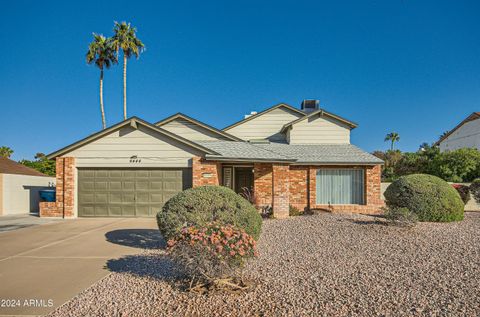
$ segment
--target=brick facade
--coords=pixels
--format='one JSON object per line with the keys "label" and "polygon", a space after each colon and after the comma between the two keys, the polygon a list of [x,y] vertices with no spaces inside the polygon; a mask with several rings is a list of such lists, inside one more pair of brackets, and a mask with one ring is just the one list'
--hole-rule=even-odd
{"label": "brick facade", "polygon": [[274,163],[272,167],[273,191],[273,213],[274,217],[279,218],[287,218],[289,215],[289,189],[289,166],[286,164],[276,164]]}
{"label": "brick facade", "polygon": [[328,166],[328,168],[363,168],[365,171],[365,204],[361,205],[357,204],[335,205],[322,205],[316,204],[316,173],[318,168],[322,168],[322,166],[309,166],[309,186],[310,190],[309,205],[309,209],[323,209],[335,212],[371,213],[379,213],[381,212],[380,208],[384,206],[384,202],[381,198],[381,165],[376,165],[374,166]]}
{"label": "brick facade", "polygon": [[[323,209],[338,212],[377,213],[384,204],[381,198],[381,165],[371,166],[292,166],[263,163],[255,163],[254,184],[254,189],[257,202],[257,206],[273,205],[275,215],[275,203],[277,203],[277,207],[282,206],[287,208],[277,209],[276,217],[288,216],[288,204],[304,211],[310,209]],[[320,205],[316,204],[316,177],[317,169],[326,167],[331,168],[361,168],[365,170],[365,204],[361,205],[352,204],[344,205]]]}
{"label": "brick facade", "polygon": [[221,184],[221,163],[211,161],[207,161],[199,157],[193,157],[192,162],[192,186],[195,187],[207,185],[217,185]]}
{"label": "brick facade", "polygon": [[289,173],[289,199],[290,205],[297,208],[301,211],[304,211],[308,209],[308,203],[309,199],[308,197],[309,193],[308,188],[308,180],[309,166],[290,166]]}
{"label": "brick facade", "polygon": [[261,208],[267,206],[272,206],[273,202],[272,189],[273,184],[272,177],[272,163],[254,163],[254,186],[255,200],[257,207]]}
{"label": "brick facade", "polygon": [[72,157],[58,157],[56,160],[56,202],[40,202],[40,217],[57,217],[70,218],[75,216],[74,211],[75,181],[75,159]]}

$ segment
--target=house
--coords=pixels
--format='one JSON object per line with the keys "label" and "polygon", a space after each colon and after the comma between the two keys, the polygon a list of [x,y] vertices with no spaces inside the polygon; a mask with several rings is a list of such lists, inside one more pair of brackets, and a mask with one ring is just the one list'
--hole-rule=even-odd
{"label": "house", "polygon": [[435,145],[439,146],[441,152],[442,152],[464,148],[475,148],[480,150],[480,112],[474,112],[471,114],[451,130],[442,136],[439,141],[436,142]]}
{"label": "house", "polygon": [[39,190],[54,186],[55,178],[44,174],[7,158],[0,157],[0,216],[20,214],[37,213],[40,199],[39,194]]}
{"label": "house", "polygon": [[56,159],[57,177],[57,202],[41,204],[41,216],[63,217],[154,216],[168,199],[178,192],[187,188],[204,185],[225,185],[240,194],[246,187],[254,191],[256,207],[272,206],[275,217],[288,217],[289,204],[300,209],[327,208],[333,207],[335,211],[364,212],[376,212],[383,204],[380,191],[380,172],[382,161],[350,143],[350,133],[357,125],[353,122],[320,108],[317,100],[305,100],[300,109],[281,103],[261,112],[248,115],[242,120],[220,130],[181,113],[172,116],[153,124],[136,117],[131,118],[52,153],[47,157]]}

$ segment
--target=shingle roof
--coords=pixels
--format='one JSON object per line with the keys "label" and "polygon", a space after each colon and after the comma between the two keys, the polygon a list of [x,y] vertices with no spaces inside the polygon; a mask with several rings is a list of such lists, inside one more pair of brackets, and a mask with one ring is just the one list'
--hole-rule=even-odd
{"label": "shingle roof", "polygon": [[16,162],[7,158],[1,157],[0,158],[0,173],[7,174],[14,174],[23,175],[38,176],[49,177],[49,176],[38,171]]}
{"label": "shingle roof", "polygon": [[291,161],[293,160],[280,154],[272,152],[268,150],[254,145],[248,142],[222,141],[195,141],[205,147],[213,151],[218,153],[220,155],[206,155],[210,158],[229,159],[241,159],[260,160],[283,161]]}
{"label": "shingle roof", "polygon": [[278,143],[254,145],[273,152],[280,153],[287,158],[295,159],[296,163],[311,163],[334,164],[382,164],[383,161],[371,154],[366,152],[355,146],[350,144],[316,144],[294,145]]}
{"label": "shingle roof", "polygon": [[221,155],[207,155],[206,157],[210,159],[234,159],[245,160],[282,161],[301,164],[315,163],[322,164],[382,164],[383,161],[351,144],[315,144],[293,145],[282,143],[254,144],[247,142],[215,141],[201,141],[200,144],[205,147],[220,154]]}

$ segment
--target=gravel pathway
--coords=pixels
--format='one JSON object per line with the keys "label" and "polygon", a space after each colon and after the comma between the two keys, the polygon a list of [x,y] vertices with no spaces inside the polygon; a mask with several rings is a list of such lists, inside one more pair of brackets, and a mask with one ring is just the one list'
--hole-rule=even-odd
{"label": "gravel pathway", "polygon": [[358,215],[325,214],[296,217],[285,220],[265,220],[259,245],[260,257],[249,264],[246,270],[247,277],[258,280],[257,286],[246,294],[238,295],[217,294],[208,296],[196,295],[180,291],[175,284],[176,269],[164,254],[164,250],[150,250],[138,255],[110,261],[108,265],[112,273],[52,313],[51,316],[480,316],[480,213],[467,213],[464,221],[457,223],[420,223],[414,228],[410,229],[387,226],[375,222],[375,218]]}

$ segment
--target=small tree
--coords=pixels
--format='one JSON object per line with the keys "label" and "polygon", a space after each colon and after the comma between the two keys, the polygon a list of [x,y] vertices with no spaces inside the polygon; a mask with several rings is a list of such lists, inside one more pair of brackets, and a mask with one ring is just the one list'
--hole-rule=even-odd
{"label": "small tree", "polygon": [[390,151],[391,149],[393,152],[394,148],[395,142],[397,142],[401,139],[400,138],[399,134],[395,132],[390,132],[392,133],[387,134],[384,140],[385,142],[390,141],[391,143]]}

